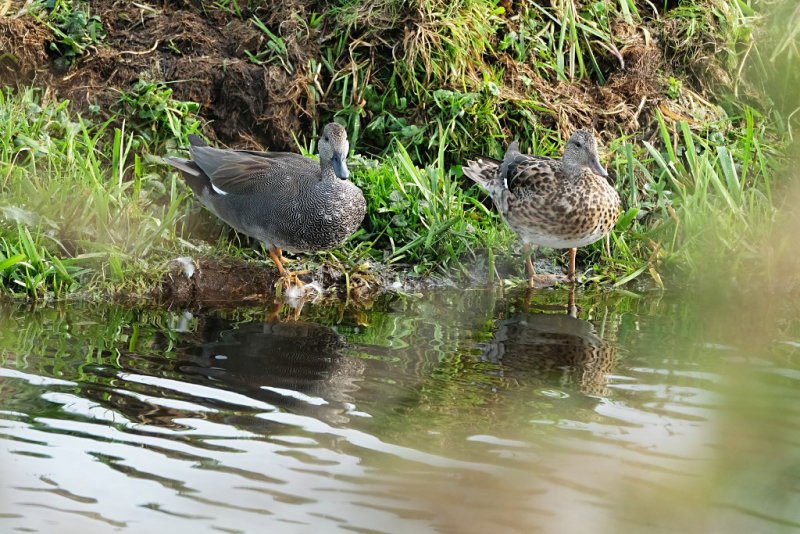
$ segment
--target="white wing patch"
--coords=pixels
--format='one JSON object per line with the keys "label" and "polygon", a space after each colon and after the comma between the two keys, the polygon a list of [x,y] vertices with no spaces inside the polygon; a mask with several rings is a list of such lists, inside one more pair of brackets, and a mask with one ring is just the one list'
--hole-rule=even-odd
{"label": "white wing patch", "polygon": [[222,190],[217,187],[212,183],[211,185],[214,191],[223,196],[228,194],[228,193]]}

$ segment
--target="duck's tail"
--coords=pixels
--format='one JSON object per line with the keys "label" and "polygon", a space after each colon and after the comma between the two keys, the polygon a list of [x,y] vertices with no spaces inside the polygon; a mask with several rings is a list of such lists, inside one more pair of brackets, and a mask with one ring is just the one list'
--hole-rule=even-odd
{"label": "duck's tail", "polygon": [[[202,199],[214,193],[210,179],[196,163],[191,160],[173,157],[164,157],[163,161],[179,170],[187,183],[193,191],[196,196]],[[195,135],[189,135],[188,138],[192,147],[203,147],[208,145],[199,137]]]}
{"label": "duck's tail", "polygon": [[489,190],[492,184],[497,178],[497,173],[500,166],[501,162],[488,157],[481,157],[477,160],[469,160],[466,165],[462,167],[464,175],[483,187],[485,189]]}
{"label": "duck's tail", "polygon": [[476,161],[468,161],[467,165],[462,168],[464,174],[485,189],[496,205],[503,215],[507,209],[508,188],[504,178],[501,176],[502,162],[489,158],[481,157]]}
{"label": "duck's tail", "polygon": [[208,177],[193,161],[185,159],[173,157],[164,157],[163,161],[179,170],[186,182],[193,191],[195,195],[201,198],[211,193],[211,183]]}

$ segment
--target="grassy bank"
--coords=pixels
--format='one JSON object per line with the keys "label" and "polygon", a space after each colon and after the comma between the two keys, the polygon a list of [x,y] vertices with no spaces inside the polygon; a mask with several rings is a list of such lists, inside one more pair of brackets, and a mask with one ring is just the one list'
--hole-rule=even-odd
{"label": "grassy bank", "polygon": [[[614,234],[578,253],[591,279],[617,286],[639,279],[667,287],[702,275],[710,262],[724,264],[733,272],[753,266],[749,259],[763,253],[764,236],[772,232],[791,177],[782,168],[797,125],[798,35],[787,30],[800,16],[788,3],[688,1],[646,12],[640,4],[626,1],[591,3],[574,12],[569,2],[542,9],[533,4],[506,8],[491,2],[424,3],[410,7],[386,3],[343,2],[307,18],[291,36],[273,32],[259,8],[222,2],[206,7],[208,17],[242,20],[267,36],[260,49],[241,53],[251,65],[303,73],[315,125],[334,118],[347,124],[356,156],[352,158],[353,180],[364,190],[369,210],[361,229],[338,250],[300,258],[300,266],[313,267],[322,262],[348,273],[378,263],[401,277],[439,277],[474,283],[488,283],[496,270],[505,276],[522,277],[518,241],[496,214],[485,194],[462,177],[459,164],[477,154],[500,156],[506,144],[517,136],[531,153],[558,154],[563,131],[593,123],[602,134],[605,160],[625,205]],[[261,257],[195,203],[180,178],[159,163],[158,156],[173,152],[194,130],[221,136],[200,105],[180,98],[178,86],[140,80],[105,103],[87,108],[30,88],[4,91],[0,108],[0,171],[3,181],[0,269],[6,291],[33,297],[106,294],[108,290],[143,291],[161,277],[165,262],[178,256]],[[93,43],[103,47],[102,19],[89,18],[53,50],[66,70],[90,63]],[[57,35],[60,9],[76,14],[83,4],[62,2],[30,12]],[[402,41],[402,61],[386,60],[391,36]],[[302,151],[314,152],[313,129],[297,132]],[[300,58],[296,45],[313,41],[314,57]],[[412,19],[417,31],[403,37],[398,32]],[[655,26],[662,25],[658,48],[650,42]],[[546,257],[561,261],[558,253],[545,252]]]}

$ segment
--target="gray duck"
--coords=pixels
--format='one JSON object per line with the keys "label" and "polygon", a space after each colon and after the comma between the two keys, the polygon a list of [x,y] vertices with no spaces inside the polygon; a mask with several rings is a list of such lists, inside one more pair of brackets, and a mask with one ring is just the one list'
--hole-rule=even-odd
{"label": "gray duck", "polygon": [[294,252],[314,252],[331,248],[340,244],[356,230],[364,218],[366,205],[362,191],[348,179],[349,173],[346,163],[349,146],[346,130],[338,122],[325,125],[319,143],[319,161],[294,153],[220,149],[209,147],[197,136],[189,135],[191,160],[169,157],[163,158],[167,163],[180,170],[185,180],[202,204],[223,221],[238,231],[261,241],[265,246],[284,280],[290,283],[297,280],[296,275],[285,270],[282,250]]}
{"label": "gray duck", "polygon": [[[608,234],[614,226],[620,212],[620,198],[607,180],[608,174],[599,161],[596,141],[589,132],[578,130],[568,139],[562,159],[520,153],[517,140],[509,146],[502,161],[484,157],[469,162],[463,169],[465,175],[486,189],[507,224],[523,241],[523,252],[528,252],[532,247],[570,248],[570,262],[567,275],[570,281],[575,281],[575,262],[576,248],[593,243]],[[537,275],[529,255],[526,260],[530,287],[550,284],[559,277],[552,275]]]}

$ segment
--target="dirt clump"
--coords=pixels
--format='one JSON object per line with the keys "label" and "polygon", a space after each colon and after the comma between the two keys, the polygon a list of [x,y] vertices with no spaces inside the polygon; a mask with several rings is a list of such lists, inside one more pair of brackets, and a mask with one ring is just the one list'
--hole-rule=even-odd
{"label": "dirt clump", "polygon": [[[334,84],[352,74],[349,84],[355,106],[366,110],[362,94],[368,85],[380,93],[391,89],[376,73],[401,72],[395,65],[401,56],[413,68],[429,69],[431,57],[416,56],[412,29],[425,21],[420,11],[407,7],[392,8],[367,2],[357,14],[350,11],[311,25],[314,14],[327,12],[325,5],[313,0],[290,0],[243,9],[238,16],[216,6],[212,8],[194,0],[173,0],[160,3],[89,0],[82,5],[102,21],[105,37],[90,45],[66,73],[58,70],[50,45],[55,38],[51,29],[32,17],[0,18],[0,43],[7,52],[0,59],[0,77],[28,83],[36,76],[36,83],[56,90],[61,96],[110,116],[116,111],[130,122],[138,120],[136,103],[120,104],[120,96],[131,93],[139,81],[166,84],[175,100],[198,102],[206,136],[236,148],[247,147],[285,150],[294,148],[297,138],[312,134],[314,125],[339,110],[344,99]],[[507,53],[493,53],[503,72],[502,99],[509,101],[537,101],[543,111],[534,118],[566,138],[574,129],[593,127],[604,139],[636,133],[651,124],[660,105],[671,109],[675,117],[686,119],[697,102],[680,103],[665,97],[665,73],[672,72],[662,21],[646,19],[634,25],[618,20],[609,27],[613,39],[596,54],[605,80],[583,79],[567,82],[550,72],[542,73]],[[349,54],[324,60],[320,48],[344,37],[350,38]],[[411,124],[423,124],[432,119],[425,105],[399,113]],[[503,123],[503,135],[514,138],[514,120]],[[466,76],[478,89],[482,84],[482,77],[476,71]],[[369,111],[356,120],[369,122]],[[354,27],[342,22],[355,17]]]}
{"label": "dirt clump", "polygon": [[210,306],[228,302],[259,302],[271,299],[275,293],[274,288],[279,276],[276,270],[271,270],[254,264],[236,260],[194,259],[185,259],[169,261],[159,289],[153,297],[161,303],[177,306]]}
{"label": "dirt clump", "polygon": [[19,83],[30,83],[34,78],[36,74],[48,61],[46,50],[47,41],[50,37],[50,32],[44,27],[28,18],[10,18],[0,17],[0,75],[0,79],[4,84]]}
{"label": "dirt clump", "polygon": [[[181,258],[168,262],[160,284],[145,298],[169,307],[217,307],[229,305],[261,304],[275,300],[280,275],[272,263],[265,265],[233,259],[199,258]],[[348,295],[351,300],[358,301],[372,298],[384,289],[383,279],[379,274],[356,272],[348,274],[326,265],[300,276],[303,283],[312,285],[306,290],[306,295],[314,299],[340,297],[343,301]],[[133,295],[119,295],[117,300],[136,299]]]}
{"label": "dirt clump", "polygon": [[[250,60],[247,51],[254,56],[268,49],[268,36],[251,21],[225,15],[218,10],[209,10],[216,15],[210,18],[202,13],[202,6],[94,0],[88,3],[90,12],[100,18],[107,33],[103,40],[89,47],[67,73],[61,72],[48,52],[48,45],[54,38],[50,29],[28,16],[0,20],[0,43],[7,52],[0,61],[0,74],[5,82],[30,83],[35,76],[38,84],[57,90],[60,96],[70,99],[84,107],[95,106],[108,116],[123,93],[130,93],[139,80],[167,83],[175,100],[198,102],[201,106],[201,115],[209,124],[204,130],[209,136],[231,145],[261,145],[276,149],[286,149],[295,145],[294,136],[309,129],[314,119],[313,103],[307,90],[308,60],[320,54],[309,35],[301,37],[278,24],[272,28],[275,34],[287,33],[285,59],[279,62],[267,54],[262,64]],[[289,3],[261,9],[273,11],[258,14],[260,21],[272,21],[288,15],[284,11],[302,11],[302,5]]]}

